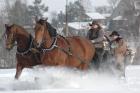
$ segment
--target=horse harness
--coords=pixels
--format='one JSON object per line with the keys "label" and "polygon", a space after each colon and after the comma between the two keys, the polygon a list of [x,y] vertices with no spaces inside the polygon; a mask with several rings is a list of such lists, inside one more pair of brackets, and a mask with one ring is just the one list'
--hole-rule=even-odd
{"label": "horse harness", "polygon": [[29,46],[29,47],[23,51],[19,51],[21,50],[17,49],[17,54],[22,55],[22,56],[25,55],[31,51],[33,44],[33,38],[30,33]]}
{"label": "horse harness", "polygon": [[79,55],[74,55],[72,52],[71,48],[70,47],[70,43],[69,42],[65,37],[61,36],[67,43],[69,47],[67,48],[69,49],[64,50],[66,49],[61,50],[63,51],[68,54],[68,55],[78,57],[76,58],[82,62],[80,63],[85,63],[86,65],[86,61],[83,61]]}
{"label": "horse harness", "polygon": [[57,48],[67,54],[67,55],[76,57],[79,61],[80,59],[80,62],[86,64],[87,62],[83,60],[82,60],[80,56],[76,55],[73,54],[71,48],[70,49],[70,44],[68,40],[64,37],[60,35],[59,36],[63,38],[65,40],[69,47],[66,49],[62,48],[57,45],[58,35],[55,37],[53,37],[53,41],[50,47],[48,48],[41,48],[42,52],[45,53],[49,51],[51,51],[55,48]]}

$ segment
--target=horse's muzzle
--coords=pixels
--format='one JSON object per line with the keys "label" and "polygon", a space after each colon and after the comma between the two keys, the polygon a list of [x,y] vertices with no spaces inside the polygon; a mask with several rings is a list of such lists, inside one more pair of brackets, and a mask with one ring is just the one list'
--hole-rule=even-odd
{"label": "horse's muzzle", "polygon": [[34,43],[35,47],[38,48],[41,46],[41,43],[35,42]]}
{"label": "horse's muzzle", "polygon": [[8,45],[7,47],[6,45],[6,50],[10,51],[12,48],[12,46]]}
{"label": "horse's muzzle", "polygon": [[12,45],[14,44],[6,43],[6,47],[5,45],[6,50],[10,51],[14,46]]}

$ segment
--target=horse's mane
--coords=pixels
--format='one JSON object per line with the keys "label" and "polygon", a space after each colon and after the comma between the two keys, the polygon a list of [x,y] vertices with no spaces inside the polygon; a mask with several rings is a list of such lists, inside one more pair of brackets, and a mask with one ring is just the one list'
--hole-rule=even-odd
{"label": "horse's mane", "polygon": [[29,34],[24,27],[21,26],[16,24],[11,25],[14,27],[15,27],[19,29],[22,29],[20,30]]}
{"label": "horse's mane", "polygon": [[57,34],[56,29],[48,22],[45,20],[41,19],[36,23],[38,23],[42,25],[45,23],[47,27],[49,33],[51,37],[55,37]]}
{"label": "horse's mane", "polygon": [[48,21],[41,19],[36,23],[38,23],[42,25],[45,23],[47,24],[45,25],[49,28],[47,29],[50,30],[50,28],[56,29],[53,27],[52,26]]}

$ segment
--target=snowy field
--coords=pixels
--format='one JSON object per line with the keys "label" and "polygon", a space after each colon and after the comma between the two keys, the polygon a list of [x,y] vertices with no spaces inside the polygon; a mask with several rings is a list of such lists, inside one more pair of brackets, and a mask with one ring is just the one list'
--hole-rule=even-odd
{"label": "snowy field", "polygon": [[82,72],[75,69],[71,69],[55,67],[48,67],[44,68],[36,67],[33,69],[24,69],[24,70],[19,80],[14,80],[15,70],[16,69],[0,69],[0,93],[46,93],[78,93],[76,92],[81,93],[140,93],[140,66],[128,66],[126,69],[126,77],[125,79],[121,79],[116,76],[106,72],[96,72],[96,71],[92,69],[88,71]]}

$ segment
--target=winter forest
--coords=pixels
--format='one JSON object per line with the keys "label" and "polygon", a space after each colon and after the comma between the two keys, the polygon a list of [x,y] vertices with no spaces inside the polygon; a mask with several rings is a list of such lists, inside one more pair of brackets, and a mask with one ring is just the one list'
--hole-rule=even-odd
{"label": "winter forest", "polygon": [[[140,64],[139,60],[140,60],[140,24],[140,0],[98,0],[102,3],[107,3],[101,5],[95,4],[96,0],[63,0],[63,9],[59,10],[52,10],[51,8],[58,4],[60,7],[62,3],[57,3],[52,0],[51,4],[46,0],[0,0],[0,68],[0,72],[4,73],[3,69],[7,70],[8,69],[15,69],[17,65],[16,55],[17,51],[17,43],[15,43],[13,49],[9,50],[11,51],[5,49],[6,45],[5,40],[6,42],[6,36],[5,34],[7,29],[5,28],[5,24],[12,25],[12,24],[16,24],[22,26],[29,33],[34,37],[35,37],[36,18],[41,19],[47,19],[47,20],[56,30],[56,32],[64,37],[69,37],[78,36],[86,38],[92,22],[95,21],[99,22],[106,35],[110,35],[113,31],[117,31],[121,36],[127,42],[127,46],[128,46],[132,53],[133,58],[131,60],[127,59],[132,62],[130,62],[132,66],[136,66],[137,67],[133,69],[137,69],[136,74],[139,74],[140,68],[137,68]],[[79,72],[79,70],[74,73],[75,69],[69,70],[66,68],[60,68],[58,71],[56,67],[50,68],[47,71],[45,67],[45,70],[50,75],[49,79],[46,74],[42,79],[42,81],[39,81],[39,79],[35,77],[35,81],[36,80],[40,82],[36,82],[40,85],[43,86],[43,89],[50,89],[48,88],[54,89],[54,87],[59,88],[64,88],[62,87],[71,88],[83,88],[88,89],[90,88],[86,86],[87,85],[91,82],[88,79],[92,77],[92,73],[90,70],[87,75],[86,73],[87,76],[83,77],[86,79],[87,83],[83,82],[80,82],[84,79],[82,78],[74,78],[71,76],[75,76],[79,75],[80,77],[86,72]],[[60,81],[56,83],[50,83],[54,81],[58,81],[54,78],[54,80],[50,77],[56,76],[61,73],[63,75],[58,76],[60,80],[61,76],[65,81],[65,83],[62,79],[63,84],[67,84],[69,79],[65,79],[69,77],[72,79],[77,80],[79,85],[83,85],[79,87],[76,85],[74,81],[70,80],[72,82],[71,84],[70,82],[68,86],[58,85],[61,83]],[[40,88],[36,85],[32,86],[32,84],[36,84],[37,83],[23,82],[21,83],[24,87],[23,90],[27,88],[28,91],[28,89],[24,83],[28,83],[31,87],[32,90]],[[111,78],[111,82],[109,80],[109,84],[106,86],[110,86],[112,82],[113,84],[117,84],[112,80],[116,80]],[[21,90],[19,89],[22,87],[15,87],[17,86],[21,84],[19,83],[15,82],[16,86],[13,88]],[[48,86],[44,86],[46,82],[54,85]],[[125,83],[123,82],[125,81],[119,81],[126,89],[127,90],[126,86],[121,82]],[[102,78],[94,77],[94,79],[98,79],[100,80]],[[110,79],[110,77],[104,82],[108,84],[108,79]],[[122,88],[119,86],[115,86],[121,90]],[[64,74],[64,77],[66,73],[66,78],[62,77]],[[0,83],[0,90],[1,92],[1,87],[2,85]],[[100,83],[101,84],[103,84],[102,79]],[[104,74],[103,75],[99,75],[100,77],[104,76]],[[126,69],[128,70],[132,70],[130,66],[130,69]],[[69,74],[67,73],[67,69],[69,72]],[[58,73],[53,73],[56,71]],[[53,75],[49,73],[51,73],[52,71]],[[134,74],[133,72],[132,74],[128,74],[130,75]],[[140,87],[139,85],[135,87]],[[110,89],[107,87],[108,91]],[[10,72],[13,73],[13,70]],[[47,77],[47,80],[44,79]],[[78,59],[80,59],[79,57],[78,55]],[[92,86],[92,84],[89,85]],[[102,66],[105,67],[107,66]],[[107,72],[109,71],[108,69]],[[16,73],[15,71],[14,74]],[[32,72],[35,73],[37,72]],[[40,71],[39,74],[40,76]],[[114,87],[112,88],[115,89]]]}

